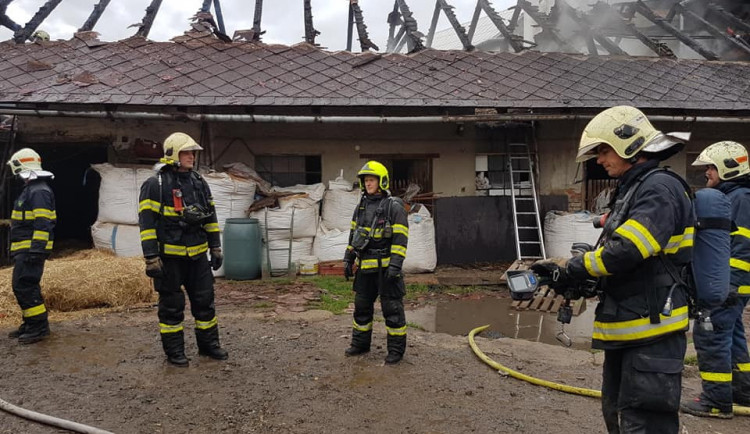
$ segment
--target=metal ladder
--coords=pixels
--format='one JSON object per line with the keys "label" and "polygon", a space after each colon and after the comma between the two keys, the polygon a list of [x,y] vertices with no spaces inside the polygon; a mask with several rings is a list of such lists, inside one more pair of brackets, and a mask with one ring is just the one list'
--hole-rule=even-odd
{"label": "metal ladder", "polygon": [[[292,207],[290,226],[281,228],[270,228],[268,222],[268,208],[265,208],[264,220],[265,236],[266,266],[262,272],[262,278],[265,279],[275,277],[287,276],[292,278],[296,277],[296,268],[292,261],[292,250],[295,207]],[[281,231],[287,231],[289,235],[289,240],[288,247],[278,248],[270,248],[269,232],[279,232]],[[287,251],[287,268],[273,268],[271,257],[273,251]]]}
{"label": "metal ladder", "polygon": [[513,218],[517,257],[518,261],[538,259],[546,259],[542,228],[539,212],[538,197],[535,184],[534,166],[531,157],[528,145],[524,143],[508,143],[508,170],[510,178],[511,195],[513,210]]}

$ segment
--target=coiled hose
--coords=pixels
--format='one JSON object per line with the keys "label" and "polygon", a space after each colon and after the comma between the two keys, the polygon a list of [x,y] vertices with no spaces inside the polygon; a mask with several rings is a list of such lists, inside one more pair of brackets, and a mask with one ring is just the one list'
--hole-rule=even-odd
{"label": "coiled hose", "polygon": [[[496,362],[490,358],[479,349],[474,339],[475,336],[491,326],[489,325],[484,325],[471,330],[468,336],[469,345],[477,357],[491,367],[514,378],[529,382],[529,383],[568,393],[592,397],[597,398],[601,398],[601,391],[597,390],[566,385],[540,379],[515,371]],[[735,415],[750,416],[750,407],[734,405],[733,410]]]}
{"label": "coiled hose", "polygon": [[16,406],[0,399],[0,409],[17,416],[30,420],[44,424],[60,428],[79,433],[90,434],[112,434],[114,433],[82,424],[32,411]]}

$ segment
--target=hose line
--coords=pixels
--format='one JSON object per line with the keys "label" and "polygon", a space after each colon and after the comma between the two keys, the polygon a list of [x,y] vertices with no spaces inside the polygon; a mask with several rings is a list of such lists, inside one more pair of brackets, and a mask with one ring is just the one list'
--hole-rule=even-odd
{"label": "hose line", "polygon": [[0,409],[12,414],[29,420],[83,434],[114,434],[109,431],[107,431],[86,425],[28,410],[14,405],[0,399]]}
{"label": "hose line", "polygon": [[[513,370],[496,362],[490,358],[479,349],[474,339],[475,336],[491,326],[489,325],[484,325],[471,330],[468,336],[469,345],[477,357],[491,367],[514,378],[529,382],[529,383],[568,393],[592,397],[597,398],[601,398],[601,391],[592,389],[583,388],[561,384],[529,376]],[[734,405],[733,410],[735,415],[750,416],[750,407]]]}

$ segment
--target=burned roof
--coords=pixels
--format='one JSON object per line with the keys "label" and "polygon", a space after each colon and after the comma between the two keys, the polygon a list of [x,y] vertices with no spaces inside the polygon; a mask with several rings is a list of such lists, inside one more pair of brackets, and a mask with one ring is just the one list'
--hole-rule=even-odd
{"label": "burned roof", "polygon": [[224,43],[208,33],[190,32],[169,42],[155,42],[138,37],[110,43],[100,42],[92,32],[78,34],[69,41],[16,44],[12,42],[0,42],[0,104],[114,104],[122,106],[238,106],[445,107],[477,107],[537,109],[598,108],[630,103],[643,108],[734,111],[750,109],[750,63],[649,58],[571,55],[560,53],[523,52],[518,54],[427,50],[408,55],[340,52],[327,52],[305,43],[289,47],[246,42]]}

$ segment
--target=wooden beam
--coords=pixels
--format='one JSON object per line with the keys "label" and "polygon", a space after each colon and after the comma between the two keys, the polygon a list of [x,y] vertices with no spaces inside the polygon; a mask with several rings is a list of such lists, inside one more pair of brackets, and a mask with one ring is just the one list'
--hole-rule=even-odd
{"label": "wooden beam", "polygon": [[93,29],[103,13],[110,2],[110,0],[100,0],[100,2],[95,5],[93,11],[83,25],[79,29],[79,31],[90,31]]}

